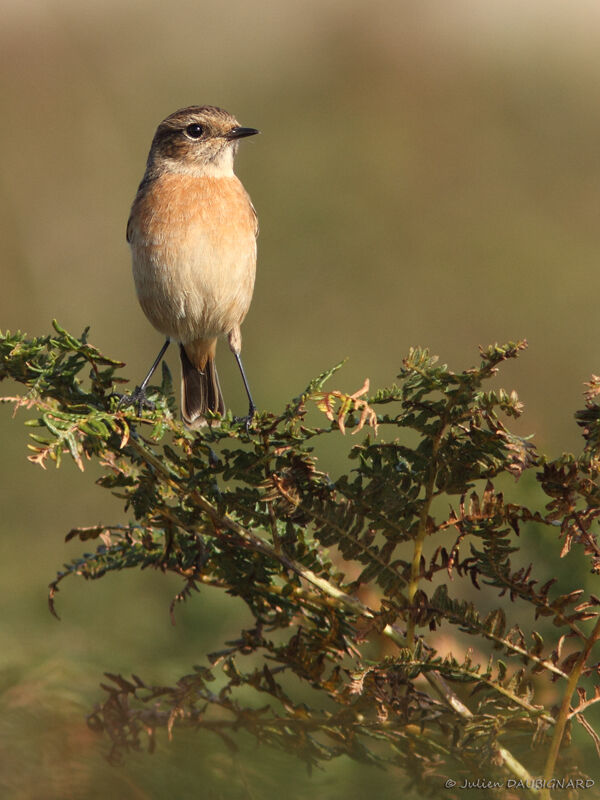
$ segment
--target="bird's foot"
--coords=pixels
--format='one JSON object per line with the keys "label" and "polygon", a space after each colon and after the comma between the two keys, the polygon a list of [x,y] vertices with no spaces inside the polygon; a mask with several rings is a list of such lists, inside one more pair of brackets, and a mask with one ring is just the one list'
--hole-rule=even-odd
{"label": "bird's foot", "polygon": [[234,421],[238,423],[244,423],[245,425],[246,432],[249,433],[252,421],[256,412],[256,408],[252,403],[249,407],[248,414],[243,417],[234,417]]}
{"label": "bird's foot", "polygon": [[113,395],[119,398],[117,410],[133,406],[135,409],[139,418],[142,414],[143,409],[154,410],[156,406],[155,403],[148,399],[145,387],[136,386],[132,393],[128,394],[120,394],[116,393]]}

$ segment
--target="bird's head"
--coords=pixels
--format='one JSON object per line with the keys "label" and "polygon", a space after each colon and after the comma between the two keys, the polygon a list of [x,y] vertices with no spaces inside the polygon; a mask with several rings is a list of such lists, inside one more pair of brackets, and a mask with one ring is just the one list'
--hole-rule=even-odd
{"label": "bird's head", "polygon": [[148,159],[148,171],[154,172],[163,170],[218,177],[233,174],[233,163],[240,139],[257,134],[259,130],[240,126],[237,120],[225,110],[212,106],[191,106],[175,112],[162,121],[157,129],[153,139]]}

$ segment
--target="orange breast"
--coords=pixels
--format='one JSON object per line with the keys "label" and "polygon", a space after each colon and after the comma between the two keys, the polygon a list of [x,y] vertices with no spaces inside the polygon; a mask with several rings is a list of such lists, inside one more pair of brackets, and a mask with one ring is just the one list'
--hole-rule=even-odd
{"label": "orange breast", "polygon": [[134,276],[141,305],[150,320],[161,332],[185,342],[197,337],[223,334],[240,324],[248,309],[253,291],[256,256],[256,216],[249,197],[237,177],[199,177],[169,173],[151,182],[139,192],[134,202],[128,229],[128,238],[132,247]]}
{"label": "orange breast", "polygon": [[177,173],[167,173],[149,184],[136,198],[132,209],[131,236],[140,237],[148,244],[152,242],[159,243],[169,238],[182,236],[192,227],[202,227],[217,245],[221,238],[256,236],[256,217],[249,198],[241,183],[235,176],[219,178],[211,177],[200,178]]}

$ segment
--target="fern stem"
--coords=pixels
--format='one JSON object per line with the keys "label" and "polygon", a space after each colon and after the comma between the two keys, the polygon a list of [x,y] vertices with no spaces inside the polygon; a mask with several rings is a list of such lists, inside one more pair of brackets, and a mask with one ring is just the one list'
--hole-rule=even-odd
{"label": "fern stem", "polygon": [[[461,717],[466,720],[471,720],[474,715],[470,710],[451,689],[446,682],[438,672],[426,672],[425,677],[430,684],[448,705]],[[497,751],[508,771],[528,786],[531,794],[535,796],[541,796],[540,792],[534,787],[532,777],[524,766],[514,757],[510,751],[500,745]]]}
{"label": "fern stem", "polygon": [[427,524],[430,509],[433,498],[437,473],[437,456],[445,426],[443,424],[433,440],[429,476],[425,489],[425,495],[419,519],[417,535],[414,541],[414,548],[409,586],[407,594],[409,607],[406,634],[406,645],[411,649],[414,644],[415,621],[412,608],[418,588],[421,569],[421,561],[424,542],[427,535]]}
{"label": "fern stem", "polygon": [[[271,533],[274,546],[276,551],[279,553],[281,549],[281,544],[279,538],[277,527],[277,520],[273,505],[273,501],[269,500],[266,504],[267,506],[271,528]],[[265,465],[265,476],[268,480],[272,480],[271,465],[271,454],[269,450],[269,440],[268,435],[265,434],[261,437],[262,439],[266,462]]]}
{"label": "fern stem", "polygon": [[[556,719],[556,723],[547,758],[544,773],[544,781],[548,782],[553,778],[555,766],[569,716],[571,698],[578,684],[581,673],[593,646],[600,637],[600,617],[587,640],[584,648],[581,652],[571,672],[565,693]],[[542,800],[550,800],[551,796],[549,789],[543,788],[541,795]]]}

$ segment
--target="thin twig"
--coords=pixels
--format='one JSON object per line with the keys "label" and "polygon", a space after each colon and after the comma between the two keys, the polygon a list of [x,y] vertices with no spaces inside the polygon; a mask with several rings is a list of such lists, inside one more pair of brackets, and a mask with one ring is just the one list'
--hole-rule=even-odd
{"label": "thin twig", "polygon": [[[600,637],[600,617],[590,635],[571,672],[559,712],[556,718],[556,723],[547,758],[544,773],[544,779],[547,783],[552,779],[560,747],[569,717],[571,698],[578,684],[581,673],[593,646]],[[550,800],[550,789],[544,788],[541,795],[542,800]]]}
{"label": "thin twig", "polygon": [[[426,485],[425,495],[420,515],[417,534],[414,541],[414,547],[409,586],[407,592],[409,607],[412,607],[418,588],[421,571],[421,561],[424,542],[428,533],[427,526],[431,504],[433,499],[437,474],[437,456],[445,426],[443,424],[433,440],[430,464],[430,473]],[[412,649],[414,642],[415,621],[413,614],[409,611],[407,623],[406,638],[406,645]]]}

